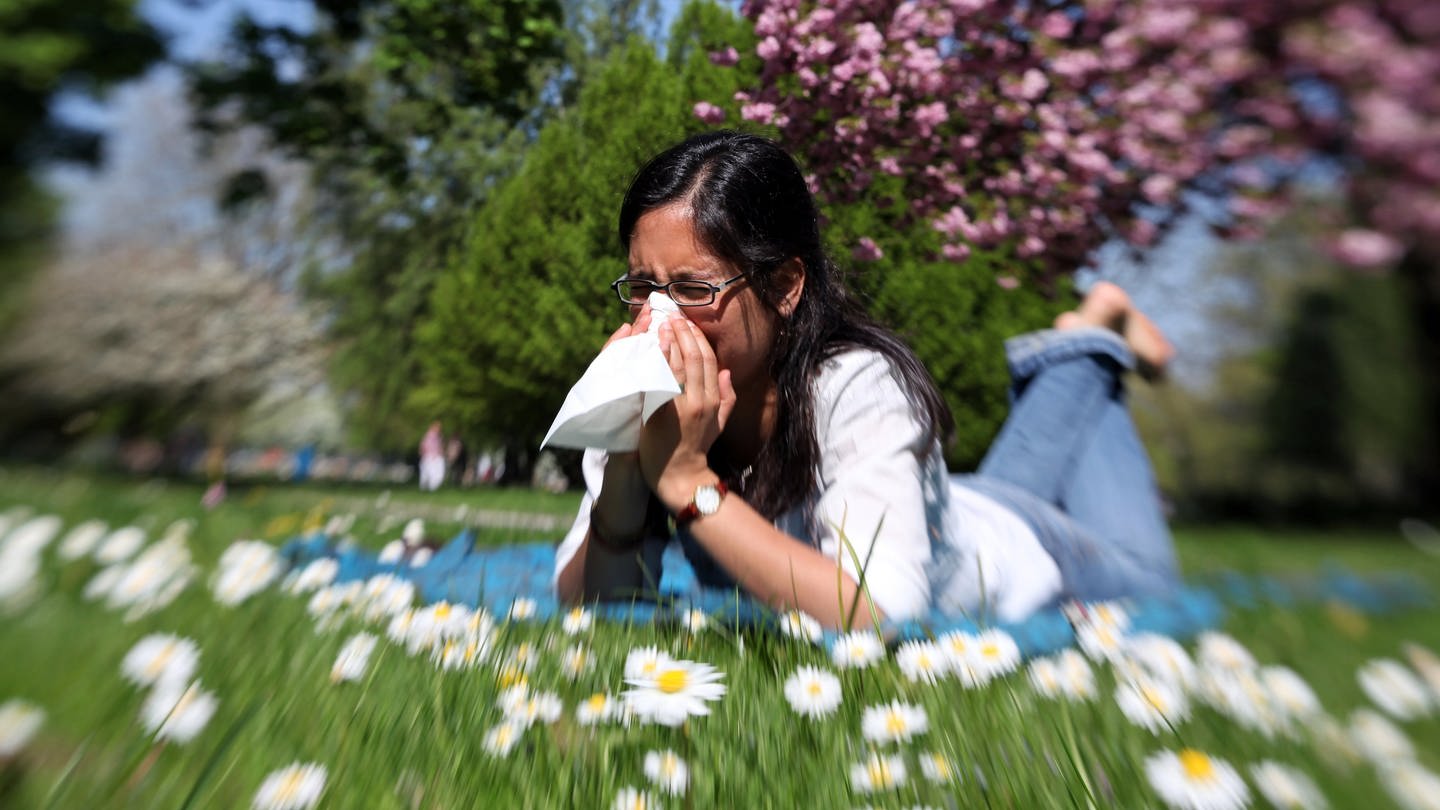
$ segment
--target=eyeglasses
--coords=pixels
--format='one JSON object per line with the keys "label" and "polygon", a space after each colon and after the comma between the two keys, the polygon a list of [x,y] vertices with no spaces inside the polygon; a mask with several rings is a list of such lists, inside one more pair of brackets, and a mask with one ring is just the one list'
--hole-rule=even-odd
{"label": "eyeglasses", "polygon": [[652,292],[663,291],[678,305],[684,307],[704,306],[712,303],[719,292],[745,279],[743,274],[717,284],[695,280],[677,280],[664,285],[640,279],[621,278],[610,285],[615,291],[622,302],[632,306],[643,306]]}

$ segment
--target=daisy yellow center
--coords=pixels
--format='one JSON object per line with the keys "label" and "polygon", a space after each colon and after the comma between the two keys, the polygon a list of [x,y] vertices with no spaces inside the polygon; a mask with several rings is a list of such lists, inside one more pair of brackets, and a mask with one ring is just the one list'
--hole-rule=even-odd
{"label": "daisy yellow center", "polygon": [[1214,770],[1213,763],[1210,757],[1203,753],[1192,749],[1184,749],[1179,755],[1181,765],[1185,773],[1190,779],[1199,781],[1208,780],[1213,776]]}
{"label": "daisy yellow center", "polygon": [[807,691],[811,696],[818,697],[823,691],[821,684],[817,682],[813,681],[808,684]]}
{"label": "daisy yellow center", "polygon": [[929,670],[933,668],[933,663],[929,655],[925,653],[922,653],[917,656],[917,664],[920,670]]}
{"label": "daisy yellow center", "polygon": [[855,659],[861,659],[865,657],[866,651],[860,645],[856,644],[851,647],[851,657]]}
{"label": "daisy yellow center", "polygon": [[281,802],[290,800],[299,789],[303,779],[304,774],[300,771],[291,771],[282,782],[279,789],[279,798]]}
{"label": "daisy yellow center", "polygon": [[656,680],[657,686],[662,692],[669,694],[678,693],[685,689],[688,684],[688,673],[683,669],[669,669],[660,673]]}
{"label": "daisy yellow center", "polygon": [[668,777],[672,777],[678,772],[678,760],[673,756],[667,756],[663,758],[661,765],[661,770],[664,775]]}
{"label": "daisy yellow center", "polygon": [[951,767],[947,759],[939,755],[934,755],[930,758],[938,778],[948,780],[951,775]]}
{"label": "daisy yellow center", "polygon": [[591,696],[586,703],[589,709],[596,712],[601,711],[605,707],[607,700],[606,696],[601,693],[596,693]]}
{"label": "daisy yellow center", "polygon": [[1162,695],[1152,688],[1144,687],[1141,690],[1141,697],[1152,707],[1163,714],[1166,710],[1166,703]]}
{"label": "daisy yellow center", "polygon": [[982,646],[981,651],[982,655],[987,658],[995,658],[999,656],[1000,652],[998,645],[992,643],[988,643]]}
{"label": "daisy yellow center", "polygon": [[161,673],[174,653],[174,646],[168,645],[152,659],[150,664],[147,668],[147,674],[151,677],[158,677]]}
{"label": "daisy yellow center", "polygon": [[569,612],[569,619],[574,622],[578,622],[584,617],[584,613],[582,609],[576,608]]}
{"label": "daisy yellow center", "polygon": [[437,605],[434,612],[435,618],[442,620],[447,619],[450,615],[452,609],[450,605],[442,602]]}
{"label": "daisy yellow center", "polygon": [[513,733],[511,725],[506,724],[501,726],[498,730],[495,738],[497,745],[502,746],[507,745],[510,741]]}
{"label": "daisy yellow center", "polygon": [[950,644],[952,651],[959,655],[963,655],[967,649],[965,642],[962,640],[957,639],[951,641]]}
{"label": "daisy yellow center", "polygon": [[904,732],[908,725],[903,717],[900,713],[892,711],[887,714],[886,725],[887,731],[893,734],[898,734]]}
{"label": "daisy yellow center", "polygon": [[888,762],[879,758],[871,760],[868,766],[868,773],[871,783],[878,787],[887,787],[891,785],[893,781],[893,776]]}

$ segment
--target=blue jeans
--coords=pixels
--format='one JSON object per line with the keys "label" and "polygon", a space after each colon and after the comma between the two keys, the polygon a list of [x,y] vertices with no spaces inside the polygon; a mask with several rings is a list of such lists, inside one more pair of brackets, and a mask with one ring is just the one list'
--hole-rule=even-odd
{"label": "blue jeans", "polygon": [[955,483],[986,494],[1023,518],[1060,569],[1066,597],[1089,601],[1160,592],[1177,584],[1179,577],[1172,539],[1163,516],[1153,472],[1127,409],[1122,376],[1135,362],[1123,339],[1107,329],[1042,330],[1008,340],[1005,347],[1012,379],[1011,412],[975,475],[955,476]]}

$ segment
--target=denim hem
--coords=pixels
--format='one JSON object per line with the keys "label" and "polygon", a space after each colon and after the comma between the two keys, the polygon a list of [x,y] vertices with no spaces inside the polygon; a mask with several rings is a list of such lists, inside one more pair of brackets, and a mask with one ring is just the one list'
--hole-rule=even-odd
{"label": "denim hem", "polygon": [[1008,339],[1004,344],[1011,377],[1016,380],[1026,380],[1047,366],[1084,356],[1099,356],[1108,357],[1124,370],[1134,370],[1135,357],[1121,336],[1108,329],[1097,326],[1063,330],[1047,329],[1028,333]]}

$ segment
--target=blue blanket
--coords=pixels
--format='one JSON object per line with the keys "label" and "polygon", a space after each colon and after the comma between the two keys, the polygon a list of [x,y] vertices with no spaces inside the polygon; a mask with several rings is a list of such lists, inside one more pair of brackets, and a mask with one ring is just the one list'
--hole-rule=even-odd
{"label": "blue blanket", "polygon": [[[467,529],[437,551],[425,565],[413,568],[408,562],[381,563],[373,550],[336,547],[332,538],[320,533],[292,539],[281,552],[294,567],[321,557],[334,557],[340,563],[336,582],[363,580],[384,572],[413,581],[424,602],[447,601],[485,607],[503,616],[516,598],[534,599],[540,619],[563,612],[552,591],[555,546],[546,542],[474,548],[474,534]],[[1182,639],[1219,625],[1227,606],[1252,607],[1266,601],[1282,605],[1336,599],[1364,612],[1381,612],[1397,608],[1433,606],[1429,592],[1417,578],[1407,574],[1358,575],[1330,566],[1317,575],[1289,578],[1226,573],[1192,580],[1164,595],[1126,600],[1133,632],[1154,632]],[[776,620],[773,611],[738,592],[702,587],[676,543],[666,550],[657,592],[649,599],[598,605],[600,617],[633,622],[671,621],[690,609],[699,609],[726,625],[770,624]],[[962,617],[938,613],[885,627],[899,639],[932,637],[954,630],[975,631],[983,627],[998,627],[1008,632],[1027,657],[1054,652],[1074,644],[1074,632],[1060,609],[1041,611],[1020,622],[999,624],[981,616]],[[857,617],[857,625],[866,623],[866,617]]]}

